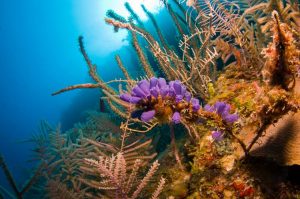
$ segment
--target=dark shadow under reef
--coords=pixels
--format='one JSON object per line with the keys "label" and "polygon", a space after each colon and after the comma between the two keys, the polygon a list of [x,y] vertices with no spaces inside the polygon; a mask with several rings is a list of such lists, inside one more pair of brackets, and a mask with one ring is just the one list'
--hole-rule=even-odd
{"label": "dark shadow under reef", "polygon": [[263,197],[268,199],[275,198],[282,199],[295,198],[295,196],[300,194],[300,165],[286,166],[280,166],[275,162],[269,159],[257,157],[249,157],[243,164],[243,166],[256,181],[260,184],[261,192],[265,196]]}

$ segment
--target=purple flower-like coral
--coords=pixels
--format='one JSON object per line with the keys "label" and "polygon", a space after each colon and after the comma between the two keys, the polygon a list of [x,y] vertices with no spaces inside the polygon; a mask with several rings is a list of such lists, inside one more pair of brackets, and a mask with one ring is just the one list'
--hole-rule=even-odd
{"label": "purple flower-like coral", "polygon": [[177,110],[176,105],[179,103],[184,102],[191,106],[193,111],[198,111],[200,108],[199,100],[195,98],[192,98],[191,94],[187,91],[185,86],[178,80],[167,82],[164,78],[160,78],[152,77],[149,81],[144,79],[139,82],[132,90],[130,94],[129,93],[121,94],[120,97],[122,100],[135,105],[143,110],[140,116],[140,120],[147,122],[154,118],[158,112],[162,112],[154,105],[160,103],[166,106],[166,110],[172,110],[170,111],[164,111],[167,113],[171,112],[171,119],[175,124],[180,123],[181,119],[180,110]]}
{"label": "purple flower-like coral", "polygon": [[212,106],[208,105],[205,105],[204,110],[210,112],[215,112],[219,115],[220,115],[222,119],[228,123],[233,123],[237,121],[238,119],[238,115],[236,114],[230,114],[230,109],[231,109],[230,105],[224,102],[217,102]]}
{"label": "purple flower-like coral", "polygon": [[[142,80],[138,82],[136,86],[135,85],[130,93],[125,93],[120,95],[120,99],[129,103],[135,105],[135,110],[131,114],[132,117],[137,117],[145,122],[149,122],[155,117],[162,123],[171,121],[176,124],[181,123],[182,121],[182,116],[184,116],[185,120],[191,121],[198,121],[202,116],[201,112],[204,111],[218,114],[226,124],[232,124],[238,120],[238,115],[230,113],[231,106],[224,102],[217,102],[213,105],[206,105],[202,110],[198,99],[192,98],[191,93],[187,91],[186,87],[178,80],[168,82],[163,78],[158,78],[154,77],[149,80]],[[212,131],[213,138],[219,142],[223,138],[221,131]]]}
{"label": "purple flower-like coral", "polygon": [[[224,102],[217,102],[212,106],[208,105],[205,105],[204,110],[210,112],[214,112],[218,114],[223,120],[229,124],[231,124],[237,121],[239,117],[238,116],[237,114],[230,114],[230,109],[231,109],[230,105]],[[212,133],[211,135],[214,140],[218,142],[222,140],[223,139],[222,132],[220,131],[212,131]]]}

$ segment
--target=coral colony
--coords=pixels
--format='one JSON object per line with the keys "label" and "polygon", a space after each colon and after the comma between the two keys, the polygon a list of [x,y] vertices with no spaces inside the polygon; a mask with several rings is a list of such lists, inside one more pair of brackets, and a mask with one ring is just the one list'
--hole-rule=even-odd
{"label": "coral colony", "polygon": [[204,109],[209,112],[216,112],[222,119],[228,123],[233,123],[237,121],[238,119],[238,115],[236,114],[230,114],[230,105],[225,103],[226,102],[216,102],[213,106],[207,105],[205,105]]}
{"label": "coral colony", "polygon": [[163,78],[159,78],[153,77],[149,80],[141,80],[132,90],[130,94],[121,94],[120,98],[125,101],[136,105],[137,110],[144,110],[141,114],[140,119],[145,122],[149,121],[155,117],[160,118],[162,122],[169,122],[169,118],[176,124],[180,123],[181,119],[181,113],[190,109],[195,112],[196,112],[200,109],[199,100],[191,97],[191,93],[187,91],[186,87],[178,80],[168,82]]}
{"label": "coral colony", "polygon": [[[180,123],[184,116],[189,115],[188,112],[192,112],[195,118],[197,118],[197,113],[199,110],[199,117],[203,116],[203,111],[214,113],[220,116],[222,120],[229,124],[235,123],[238,119],[238,114],[230,114],[230,105],[223,102],[216,102],[213,106],[205,105],[204,110],[200,105],[198,99],[192,97],[191,93],[187,91],[186,87],[178,80],[167,82],[164,78],[160,78],[152,77],[149,81],[145,79],[138,82],[136,86],[135,85],[130,93],[125,93],[120,95],[120,99],[131,104],[135,105],[136,110],[130,114],[134,117],[137,117],[144,122],[148,122],[155,118],[161,123],[166,122],[164,123],[172,122],[176,124]],[[212,136],[215,140],[220,141],[223,134],[219,131],[213,131]]]}

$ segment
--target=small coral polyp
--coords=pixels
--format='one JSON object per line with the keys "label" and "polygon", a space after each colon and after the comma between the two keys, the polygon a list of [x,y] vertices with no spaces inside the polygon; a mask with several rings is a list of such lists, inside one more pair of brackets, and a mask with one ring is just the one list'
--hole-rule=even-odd
{"label": "small coral polyp", "polygon": [[181,122],[183,112],[185,114],[189,113],[191,115],[195,114],[200,108],[199,100],[195,98],[192,98],[191,93],[187,91],[186,87],[178,80],[168,82],[163,78],[159,78],[153,77],[149,80],[144,79],[140,81],[132,90],[130,94],[129,93],[121,94],[120,97],[122,100],[135,105],[137,110],[132,113],[132,117],[139,117],[142,121],[147,122],[151,120],[155,117],[161,123],[168,123],[172,121],[176,124]]}

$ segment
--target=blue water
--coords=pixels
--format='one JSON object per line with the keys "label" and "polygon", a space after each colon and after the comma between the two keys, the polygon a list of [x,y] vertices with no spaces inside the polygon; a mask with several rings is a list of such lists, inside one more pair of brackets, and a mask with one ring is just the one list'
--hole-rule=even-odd
{"label": "blue water", "polygon": [[[91,97],[88,101],[86,97],[80,98],[75,109],[74,100],[78,99],[79,91],[70,92],[70,93],[52,97],[51,93],[65,86],[89,81],[87,74],[87,69],[78,49],[77,37],[86,33],[80,29],[78,21],[78,11],[74,10],[79,6],[70,0],[61,1],[57,0],[45,1],[35,0],[23,1],[11,0],[9,1],[1,2],[0,11],[0,36],[1,40],[0,51],[0,75],[1,73],[0,86],[1,93],[0,104],[1,116],[0,123],[0,150],[13,172],[16,179],[21,182],[26,176],[28,167],[26,162],[29,158],[31,145],[25,143],[22,144],[18,142],[28,139],[37,130],[40,120],[44,119],[53,124],[61,122],[63,127],[68,128],[74,122],[82,119],[82,110],[96,107],[98,98]],[[85,96],[93,96],[97,96],[99,91],[94,90],[92,91],[83,91]],[[98,52],[97,56],[92,56],[97,60],[102,59],[108,54]],[[70,108],[72,113],[69,118],[64,117],[65,113],[70,113]],[[87,45],[90,40],[86,37]],[[3,179],[1,176],[1,183]]]}
{"label": "blue water", "polygon": [[13,172],[17,181],[22,181],[22,178],[26,172],[26,162],[29,158],[30,149],[30,145],[17,143],[23,140],[30,138],[31,134],[36,130],[41,119],[45,119],[52,123],[57,123],[60,121],[62,110],[66,109],[72,99],[76,94],[75,92],[64,96],[51,97],[51,92],[63,85],[75,83],[75,81],[85,81],[85,70],[83,61],[79,55],[76,39],[80,33],[74,21],[72,10],[67,9],[72,5],[71,1],[43,1],[43,3],[37,0],[23,1],[12,0],[1,3],[0,10],[0,36],[1,40],[0,51],[1,96],[0,101],[1,115],[0,124],[1,128],[0,137],[0,149]]}
{"label": "blue water", "polygon": [[[25,1],[11,0],[0,3],[0,72],[1,76],[0,83],[1,98],[0,96],[0,115],[0,149],[18,184],[22,184],[30,174],[31,163],[29,164],[31,144],[22,141],[27,139],[38,130],[40,120],[46,120],[55,125],[61,123],[63,129],[68,129],[76,122],[85,120],[85,111],[90,109],[99,110],[99,90],[74,91],[51,97],[51,93],[69,85],[90,82],[86,65],[79,51],[77,40],[79,35],[83,35],[87,50],[93,62],[97,64],[105,81],[115,78],[122,78],[121,72],[111,72],[118,71],[114,56],[116,52],[120,54],[122,58],[133,73],[138,74],[137,61],[133,51],[127,42],[123,40],[127,35],[126,31],[121,31],[117,34],[113,33],[113,28],[105,24],[103,20],[106,10],[114,7],[112,2],[106,4],[100,0],[92,0],[88,1],[82,0],[43,0],[29,0]],[[6,181],[1,170],[0,175],[0,185],[5,185]],[[122,6],[125,1],[118,1]]]}

